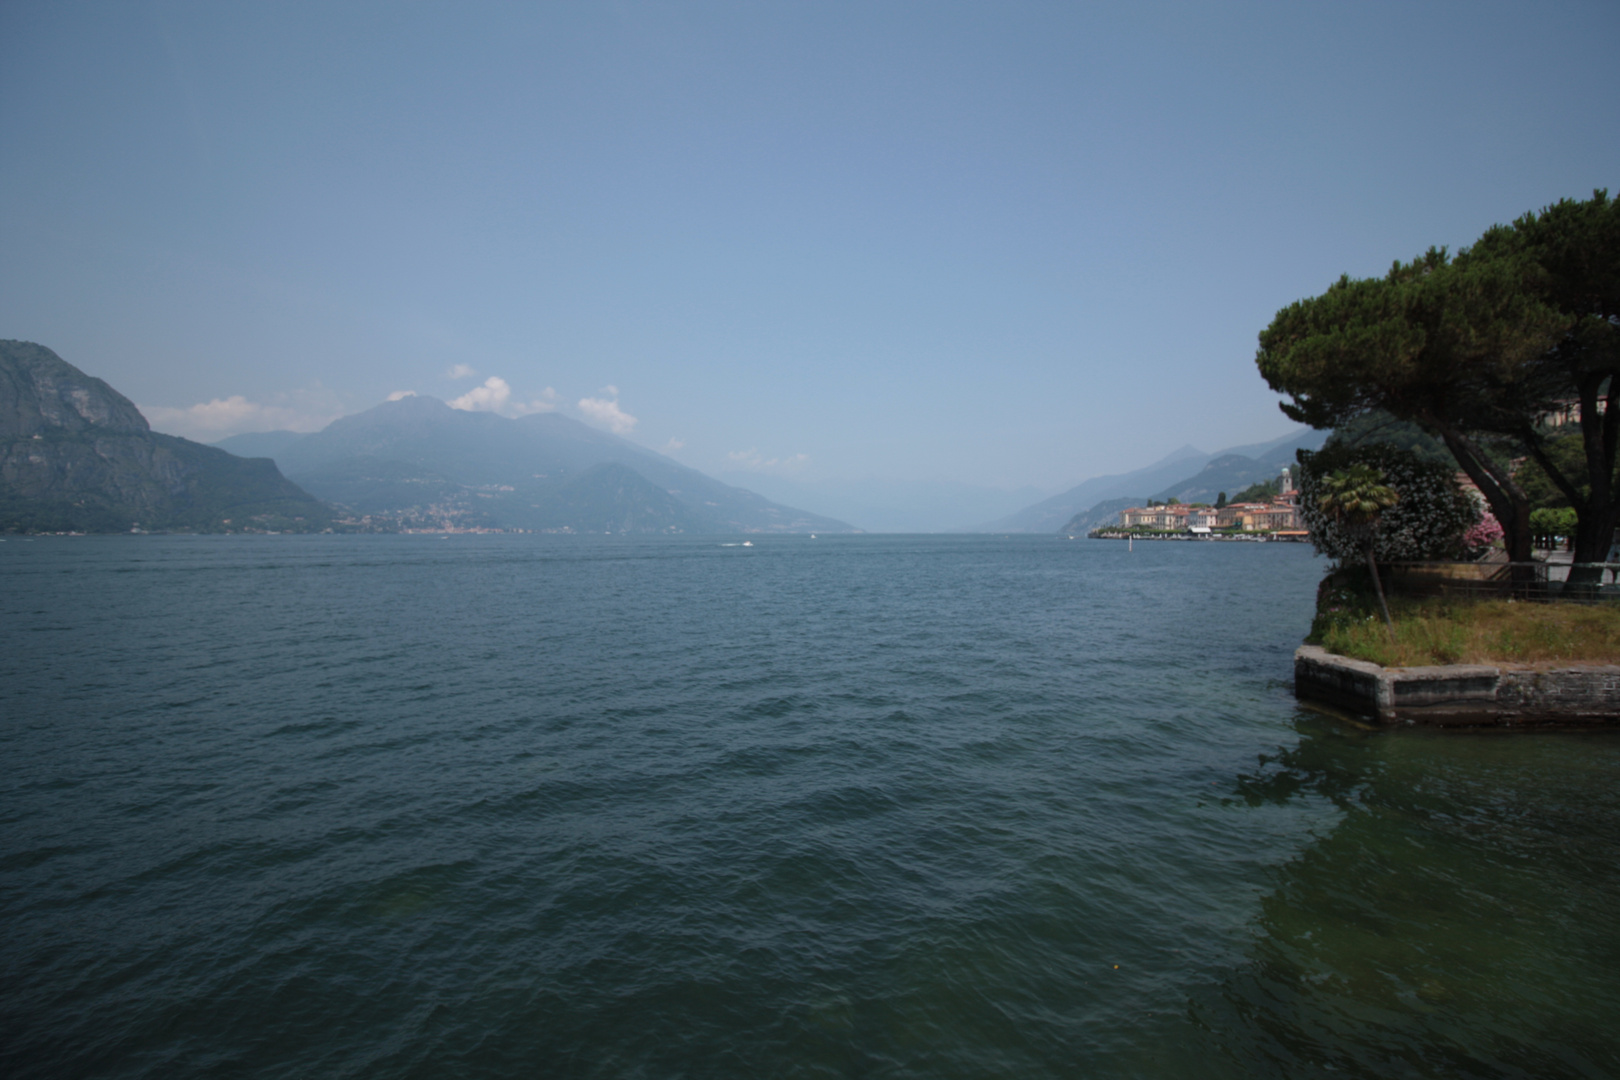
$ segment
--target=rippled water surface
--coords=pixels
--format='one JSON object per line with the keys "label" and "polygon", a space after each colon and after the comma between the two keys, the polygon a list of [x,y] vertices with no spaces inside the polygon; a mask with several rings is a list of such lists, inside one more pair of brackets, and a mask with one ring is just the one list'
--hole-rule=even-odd
{"label": "rippled water surface", "polygon": [[0,1072],[19,1077],[898,1076],[1144,1077],[1271,1076],[1599,1077],[1620,1074],[1620,737],[1380,734],[1298,710],[1287,686],[1322,565],[1303,546],[887,537],[632,540],[467,535],[463,537],[9,538],[0,546]]}

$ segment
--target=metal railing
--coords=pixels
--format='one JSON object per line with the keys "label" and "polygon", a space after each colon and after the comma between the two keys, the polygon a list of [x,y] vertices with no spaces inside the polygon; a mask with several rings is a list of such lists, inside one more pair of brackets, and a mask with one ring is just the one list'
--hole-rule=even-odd
{"label": "metal railing", "polygon": [[1387,585],[1392,593],[1415,596],[1446,595],[1513,599],[1542,602],[1570,602],[1587,603],[1620,601],[1620,562],[1585,563],[1536,561],[1528,562],[1397,562],[1381,565],[1381,572],[1387,576]]}

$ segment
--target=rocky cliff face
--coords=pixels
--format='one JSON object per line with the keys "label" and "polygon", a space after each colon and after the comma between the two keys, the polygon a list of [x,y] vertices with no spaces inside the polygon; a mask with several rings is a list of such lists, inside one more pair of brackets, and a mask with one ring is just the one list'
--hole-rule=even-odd
{"label": "rocky cliff face", "polygon": [[47,434],[149,434],[149,424],[132,403],[100,379],[86,375],[43,346],[22,341],[0,341],[0,436],[12,440]]}
{"label": "rocky cliff face", "polygon": [[330,523],[330,510],[284,478],[269,459],[243,459],[214,448],[153,432],[134,404],[103,381],[87,375],[43,346],[21,341],[0,341],[0,531],[128,531],[133,528],[211,531],[248,528],[318,528]]}

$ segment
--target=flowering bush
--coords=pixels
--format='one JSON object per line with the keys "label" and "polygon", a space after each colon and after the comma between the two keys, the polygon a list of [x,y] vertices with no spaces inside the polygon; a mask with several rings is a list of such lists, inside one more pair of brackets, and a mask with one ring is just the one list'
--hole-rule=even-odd
{"label": "flowering bush", "polygon": [[1493,514],[1485,510],[1480,521],[1466,530],[1461,538],[1461,545],[1468,558],[1477,559],[1483,556],[1493,545],[1502,540],[1505,534],[1503,528]]}
{"label": "flowering bush", "polygon": [[1381,515],[1375,534],[1374,555],[1380,562],[1450,559],[1463,555],[1465,533],[1482,522],[1482,509],[1458,487],[1451,469],[1392,446],[1378,445],[1328,448],[1314,452],[1302,450],[1296,453],[1300,464],[1300,515],[1318,551],[1346,563],[1362,558],[1362,550],[1355,536],[1318,507],[1325,476],[1358,463],[1382,470],[1384,482],[1399,494],[1399,501]]}

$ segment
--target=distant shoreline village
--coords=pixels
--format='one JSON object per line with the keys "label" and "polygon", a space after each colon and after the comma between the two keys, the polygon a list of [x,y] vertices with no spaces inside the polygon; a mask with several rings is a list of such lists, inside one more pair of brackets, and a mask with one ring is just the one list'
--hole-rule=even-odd
{"label": "distant shoreline village", "polygon": [[1309,531],[1303,528],[1299,512],[1299,494],[1289,468],[1283,467],[1278,480],[1278,492],[1265,502],[1245,501],[1226,503],[1223,496],[1214,504],[1182,504],[1172,498],[1161,504],[1125,508],[1119,512],[1117,523],[1091,529],[1086,536],[1095,539],[1220,540],[1304,542],[1309,539]]}

